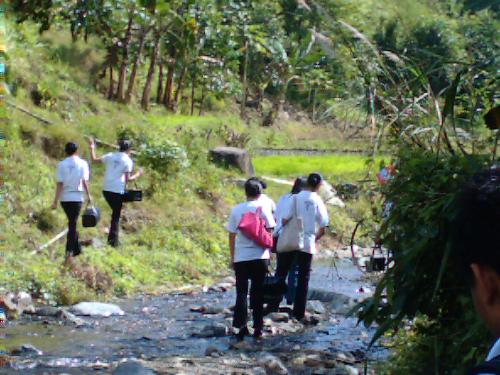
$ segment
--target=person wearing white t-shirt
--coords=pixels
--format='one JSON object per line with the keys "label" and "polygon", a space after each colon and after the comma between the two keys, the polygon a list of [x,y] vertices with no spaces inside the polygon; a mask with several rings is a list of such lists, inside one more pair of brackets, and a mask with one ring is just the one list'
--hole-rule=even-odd
{"label": "person wearing white t-shirt", "polygon": [[[273,199],[263,192],[262,193],[259,198],[259,200],[262,204],[263,206],[268,207],[270,211],[274,214],[275,214],[277,208],[276,204]],[[256,177],[251,177],[250,180],[257,182],[261,185],[263,191],[267,189],[267,184],[262,180]]]}
{"label": "person wearing white t-shirt", "polygon": [[141,176],[143,172],[141,168],[136,174],[131,175],[133,168],[133,162],[130,157],[131,149],[131,142],[124,140],[118,141],[119,152],[107,153],[101,157],[97,157],[95,151],[95,144],[93,140],[90,141],[91,158],[93,162],[101,162],[106,165],[106,169],[104,178],[103,195],[112,210],[111,222],[108,237],[108,244],[114,247],[119,246],[119,225],[122,207],[123,207],[123,197],[125,193],[126,184],[130,181],[134,180]]}
{"label": "person wearing white t-shirt", "polygon": [[294,317],[299,320],[304,319],[307,299],[308,287],[313,256],[317,252],[316,242],[324,235],[329,222],[328,212],[325,205],[318,194],[320,188],[323,181],[322,176],[317,173],[313,173],[308,176],[306,189],[294,196],[293,201],[288,206],[288,211],[283,217],[284,227],[294,214],[296,204],[297,216],[302,219],[304,228],[304,248],[292,252],[278,253],[276,275],[284,280],[294,262],[298,264],[298,276],[297,287],[294,301],[293,312]]}
{"label": "person wearing white t-shirt", "polygon": [[238,205],[233,208],[226,228],[229,233],[229,241],[231,264],[235,272],[236,282],[236,302],[234,311],[233,326],[238,329],[237,338],[242,339],[248,334],[247,321],[248,309],[247,305],[248,287],[248,280],[251,280],[250,296],[254,326],[254,337],[258,338],[262,336],[263,322],[263,285],[267,269],[267,262],[270,257],[270,250],[263,248],[240,232],[238,228],[243,216],[249,212],[256,212],[259,207],[267,228],[270,232],[276,226],[273,216],[268,207],[263,206],[259,199],[262,192],[262,187],[257,181],[249,180],[245,183],[245,190],[247,201]]}
{"label": "person wearing white t-shirt", "polygon": [[66,247],[66,256],[75,256],[81,253],[81,247],[78,236],[77,227],[77,222],[84,200],[84,190],[87,195],[90,203],[91,197],[88,186],[89,174],[89,167],[87,162],[78,156],[78,146],[72,142],[68,142],[65,147],[65,151],[67,158],[60,162],[57,167],[56,177],[57,181],[55,197],[51,207],[56,210],[59,200],[68,220],[68,229]]}

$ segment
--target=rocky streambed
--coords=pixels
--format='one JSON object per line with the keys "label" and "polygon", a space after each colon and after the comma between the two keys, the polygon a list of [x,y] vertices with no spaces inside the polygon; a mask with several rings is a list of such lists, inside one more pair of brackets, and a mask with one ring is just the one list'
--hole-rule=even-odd
{"label": "rocky streambed", "polygon": [[210,288],[201,288],[160,296],[147,295],[112,301],[117,306],[87,305],[82,308],[98,308],[99,316],[81,316],[95,312],[76,309],[38,309],[37,314],[23,317],[0,329],[0,374],[7,374],[165,374],[362,374],[366,365],[370,368],[375,362],[387,358],[387,350],[379,346],[367,349],[373,331],[357,325],[357,319],[344,315],[355,303],[369,295],[373,289],[365,275],[353,266],[349,260],[336,260],[338,274],[330,261],[324,260],[314,265],[311,282],[308,310],[312,314],[311,325],[306,325],[290,319],[286,311],[266,316],[266,337],[258,341],[250,338],[238,343],[230,334],[232,314],[230,309],[234,302],[234,279],[230,276]]}

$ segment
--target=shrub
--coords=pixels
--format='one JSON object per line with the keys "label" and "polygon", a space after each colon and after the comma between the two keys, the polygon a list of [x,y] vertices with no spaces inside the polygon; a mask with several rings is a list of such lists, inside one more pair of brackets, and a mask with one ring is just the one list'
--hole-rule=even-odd
{"label": "shrub", "polygon": [[149,168],[156,173],[159,177],[163,179],[176,174],[183,169],[188,167],[190,163],[185,149],[174,142],[166,140],[165,141],[148,143],[141,145],[137,157],[139,164]]}

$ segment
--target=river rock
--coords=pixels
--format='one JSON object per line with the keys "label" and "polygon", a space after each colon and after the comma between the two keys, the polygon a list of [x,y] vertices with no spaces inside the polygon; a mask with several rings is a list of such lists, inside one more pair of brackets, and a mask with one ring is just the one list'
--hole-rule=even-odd
{"label": "river rock", "polygon": [[288,322],[289,320],[289,315],[286,313],[276,312],[274,312],[268,315],[269,319],[270,319],[275,322]]}
{"label": "river rock", "polygon": [[253,165],[250,156],[246,150],[240,148],[232,147],[218,147],[209,151],[209,156],[210,160],[215,163],[221,165],[225,167],[235,167],[239,169],[244,173],[252,177],[255,174]]}
{"label": "river rock", "polygon": [[204,326],[202,330],[193,334],[194,337],[204,338],[215,337],[222,337],[226,336],[229,332],[229,328],[224,324],[220,323],[213,323],[208,325]]}
{"label": "river rock", "polygon": [[306,307],[309,312],[323,315],[324,314],[326,313],[326,310],[324,306],[321,301],[315,300],[309,300],[307,303],[307,307]]}
{"label": "river rock", "polygon": [[349,353],[339,353],[336,355],[336,359],[339,363],[340,362],[347,364],[353,364],[357,361],[356,360],[353,355],[352,355]]}
{"label": "river rock", "polygon": [[322,359],[320,355],[318,354],[309,354],[311,355],[307,355],[304,361],[304,365],[308,367],[320,367],[322,364]]}
{"label": "river rock", "polygon": [[346,365],[344,368],[346,375],[360,375],[360,371],[356,368],[355,367]]}
{"label": "river rock", "polygon": [[34,314],[38,316],[49,317],[56,317],[60,314],[61,310],[61,309],[56,307],[50,306],[44,306],[36,308]]}
{"label": "river rock", "polygon": [[205,356],[213,356],[214,354],[218,354],[220,353],[219,349],[215,346],[213,345],[209,345],[205,350]]}
{"label": "river rock", "polygon": [[117,366],[117,367],[112,373],[112,375],[154,375],[157,373],[152,370],[145,367],[141,364],[137,362],[126,362]]}
{"label": "river rock", "polygon": [[63,309],[62,308],[56,316],[62,319],[66,322],[73,324],[77,327],[87,326],[85,325],[89,324],[86,321]]}
{"label": "river rock", "polygon": [[16,297],[17,303],[17,309],[19,313],[27,312],[28,313],[34,313],[35,311],[31,295],[25,292],[19,292]]}
{"label": "river rock", "polygon": [[355,303],[353,299],[346,295],[330,291],[319,289],[310,289],[308,293],[308,299],[321,301],[323,303],[327,304],[339,314],[345,314],[353,307]]}
{"label": "river rock", "polygon": [[289,373],[287,369],[280,359],[270,354],[267,354],[262,357],[259,361],[259,365],[260,365],[265,368],[268,372],[283,375],[285,375]]}
{"label": "river rock", "polygon": [[21,355],[35,355],[39,356],[43,355],[43,352],[31,344],[23,344],[20,348],[16,349],[13,350],[11,354],[16,356]]}
{"label": "river rock", "polygon": [[118,306],[113,304],[102,303],[96,302],[81,302],[71,307],[70,311],[76,315],[84,316],[103,317],[107,317],[115,315],[122,316],[126,313]]}
{"label": "river rock", "polygon": [[220,314],[225,313],[227,309],[223,306],[219,306],[215,305],[216,306],[207,306],[202,310],[203,314],[212,315]]}

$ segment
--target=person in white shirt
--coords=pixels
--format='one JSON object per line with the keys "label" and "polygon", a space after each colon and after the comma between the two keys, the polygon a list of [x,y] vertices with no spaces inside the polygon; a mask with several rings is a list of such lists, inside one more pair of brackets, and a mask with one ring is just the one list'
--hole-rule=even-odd
{"label": "person in white shirt", "polygon": [[[263,192],[262,192],[259,198],[259,200],[262,204],[262,205],[267,207],[274,215],[277,207],[276,204],[273,199]],[[250,180],[257,182],[261,185],[263,191],[267,189],[267,184],[262,180],[256,177],[251,177]]]}
{"label": "person in white shirt", "polygon": [[107,153],[101,157],[97,157],[95,151],[95,143],[91,138],[90,143],[91,157],[93,162],[101,162],[105,164],[106,168],[104,180],[103,193],[104,197],[112,210],[111,222],[108,237],[108,244],[114,247],[119,246],[119,225],[122,207],[123,207],[123,197],[125,193],[126,185],[128,182],[136,179],[142,175],[143,172],[141,168],[136,174],[131,175],[133,168],[133,162],[130,156],[132,143],[123,139],[118,142],[119,152]]}
{"label": "person in white shirt", "polygon": [[270,232],[275,226],[275,221],[268,207],[262,205],[259,199],[262,192],[262,186],[254,180],[248,180],[245,184],[245,190],[247,201],[236,206],[232,209],[226,229],[229,233],[229,241],[231,264],[235,272],[236,282],[236,302],[234,312],[233,327],[238,329],[237,337],[242,340],[249,332],[247,325],[247,312],[248,280],[251,280],[250,296],[253,316],[254,337],[258,338],[262,336],[263,322],[263,285],[267,269],[267,262],[270,257],[270,250],[263,248],[240,232],[238,228],[243,216],[249,212],[256,212],[259,207],[267,228]]}
{"label": "person in white shirt", "polygon": [[293,310],[293,316],[299,320],[304,319],[306,306],[309,280],[313,255],[317,252],[316,243],[324,234],[329,223],[328,213],[325,205],[318,194],[320,188],[323,181],[322,176],[317,173],[313,173],[308,176],[306,189],[302,191],[293,197],[292,201],[288,206],[288,211],[283,217],[284,227],[294,214],[296,203],[297,215],[302,219],[304,228],[304,248],[292,252],[278,253],[276,275],[284,280],[294,262],[298,264],[298,278]]}
{"label": "person in white shirt", "polygon": [[81,253],[81,247],[78,236],[77,227],[77,223],[84,199],[84,190],[87,195],[90,203],[91,197],[88,186],[89,174],[89,167],[87,162],[78,156],[78,145],[72,142],[68,142],[65,147],[65,151],[67,158],[60,162],[57,167],[56,177],[57,181],[55,196],[51,208],[56,210],[59,200],[68,220],[68,229],[66,247],[66,256],[75,256]]}
{"label": "person in white shirt", "polygon": [[464,275],[470,286],[475,307],[479,315],[496,339],[496,343],[492,347],[485,361],[470,371],[469,375],[500,375],[500,216],[500,168],[491,168],[477,175],[471,180],[459,194],[458,205],[458,213],[452,225],[453,230],[452,239],[453,253],[462,266],[457,272]]}
{"label": "person in white shirt", "polygon": [[293,202],[293,197],[307,187],[307,179],[304,177],[300,177],[295,180],[290,193],[285,194],[280,197],[276,206],[275,217],[276,221],[275,236],[277,237],[282,227],[283,218],[286,216],[289,211],[291,202]]}

